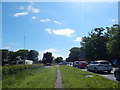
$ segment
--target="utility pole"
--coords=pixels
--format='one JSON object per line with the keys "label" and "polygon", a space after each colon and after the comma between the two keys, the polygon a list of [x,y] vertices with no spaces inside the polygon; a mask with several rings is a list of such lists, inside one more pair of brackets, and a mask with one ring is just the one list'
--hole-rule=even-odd
{"label": "utility pole", "polygon": [[[25,50],[26,40],[26,36],[25,38],[26,32],[26,30],[24,30],[24,50]],[[24,62],[25,64],[26,55],[25,51],[24,53]]]}

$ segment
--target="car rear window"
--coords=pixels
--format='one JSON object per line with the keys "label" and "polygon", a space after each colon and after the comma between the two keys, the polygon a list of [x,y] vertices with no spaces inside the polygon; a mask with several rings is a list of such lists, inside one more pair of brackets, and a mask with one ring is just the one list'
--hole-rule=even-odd
{"label": "car rear window", "polygon": [[82,63],[89,64],[86,62],[80,62]]}
{"label": "car rear window", "polygon": [[98,62],[101,64],[109,64],[109,62]]}

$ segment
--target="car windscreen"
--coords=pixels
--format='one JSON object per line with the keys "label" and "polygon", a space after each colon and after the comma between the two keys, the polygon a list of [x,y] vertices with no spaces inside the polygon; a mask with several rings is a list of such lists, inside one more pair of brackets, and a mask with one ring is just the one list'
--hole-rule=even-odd
{"label": "car windscreen", "polygon": [[101,64],[111,64],[108,62],[98,62]]}
{"label": "car windscreen", "polygon": [[76,62],[76,64],[79,64],[79,62]]}
{"label": "car windscreen", "polygon": [[81,62],[81,63],[85,64],[89,64],[86,62]]}

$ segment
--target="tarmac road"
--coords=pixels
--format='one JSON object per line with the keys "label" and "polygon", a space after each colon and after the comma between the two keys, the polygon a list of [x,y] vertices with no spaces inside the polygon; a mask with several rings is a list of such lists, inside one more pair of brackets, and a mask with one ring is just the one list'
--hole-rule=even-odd
{"label": "tarmac road", "polygon": [[[89,72],[97,74],[106,78],[113,81],[117,81],[115,77],[114,78],[114,74],[115,68],[114,67],[112,71],[111,72],[111,73],[104,72],[98,73],[97,73],[90,71]],[[86,69],[82,69],[80,70],[87,71],[87,69]]]}

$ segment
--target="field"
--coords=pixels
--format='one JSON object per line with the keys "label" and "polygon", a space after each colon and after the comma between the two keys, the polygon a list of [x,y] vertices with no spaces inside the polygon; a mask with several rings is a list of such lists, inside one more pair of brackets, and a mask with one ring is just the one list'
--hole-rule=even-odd
{"label": "field", "polygon": [[47,68],[31,69],[27,69],[16,74],[8,75],[3,76],[2,87],[5,88],[54,88],[55,83],[56,79],[57,69],[56,67],[47,67]]}
{"label": "field", "polygon": [[112,81],[102,77],[95,74],[90,73],[85,71],[79,70],[75,68],[68,66],[60,66],[60,69],[62,77],[63,84],[65,88],[120,88],[120,83]]}

